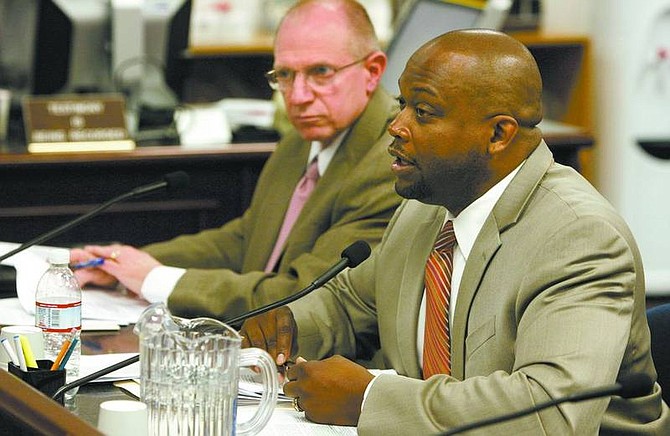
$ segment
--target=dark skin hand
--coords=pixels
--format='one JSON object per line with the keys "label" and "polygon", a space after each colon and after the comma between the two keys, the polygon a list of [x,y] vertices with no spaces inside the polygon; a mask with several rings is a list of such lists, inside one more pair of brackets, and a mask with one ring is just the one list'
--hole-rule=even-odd
{"label": "dark skin hand", "polygon": [[242,346],[246,348],[251,347],[259,348],[267,351],[276,362],[278,366],[282,366],[286,364],[291,356],[297,351],[297,327],[292,313],[288,307],[283,306],[267,312],[249,319],[245,321],[239,332],[242,337]]}
{"label": "dark skin hand", "polygon": [[337,355],[321,361],[303,361],[290,367],[287,373],[288,381],[283,388],[285,394],[298,399],[299,406],[304,409],[306,418],[316,423],[352,426],[356,426],[359,419],[364,392],[373,377],[365,368],[341,356]]}
{"label": "dark skin hand", "polygon": [[[365,368],[339,355],[320,361],[308,361],[298,357],[295,364],[290,364],[285,374],[288,381],[283,388],[285,394],[298,399],[298,404],[305,412],[305,416],[316,423],[355,426],[358,422],[364,391],[373,377]],[[292,312],[285,306],[246,320],[239,333],[243,336],[242,347],[254,347],[266,350],[276,361],[277,365],[281,367],[287,365],[297,350],[297,327]]]}

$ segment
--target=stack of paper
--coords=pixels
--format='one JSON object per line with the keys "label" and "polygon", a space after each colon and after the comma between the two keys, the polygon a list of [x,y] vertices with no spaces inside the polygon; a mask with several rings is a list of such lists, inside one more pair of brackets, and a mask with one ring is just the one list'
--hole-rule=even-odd
{"label": "stack of paper", "polygon": [[[240,374],[238,396],[238,405],[258,404],[259,401],[263,392],[263,388],[260,374],[258,374],[248,368],[240,368]],[[292,398],[286,396],[283,392],[280,386],[280,391],[278,397],[278,402],[292,402]]]}

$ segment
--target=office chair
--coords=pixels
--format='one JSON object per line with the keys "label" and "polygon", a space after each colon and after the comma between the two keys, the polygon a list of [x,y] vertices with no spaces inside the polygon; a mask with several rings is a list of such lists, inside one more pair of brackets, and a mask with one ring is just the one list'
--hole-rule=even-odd
{"label": "office chair", "polygon": [[667,404],[670,404],[670,303],[666,303],[651,308],[647,310],[647,316],[651,334],[651,350],[652,356],[658,375],[658,382],[662,389],[662,397]]}

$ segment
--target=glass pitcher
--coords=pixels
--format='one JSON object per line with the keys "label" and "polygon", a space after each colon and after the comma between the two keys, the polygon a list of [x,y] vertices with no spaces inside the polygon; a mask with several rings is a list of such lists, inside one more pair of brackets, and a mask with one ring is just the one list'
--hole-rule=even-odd
{"label": "glass pitcher", "polygon": [[[141,376],[141,400],[148,405],[149,435],[247,435],[259,433],[270,418],[276,404],[278,392],[278,382],[276,366],[269,354],[257,348],[241,349],[241,337],[234,329],[219,321],[209,318],[185,319],[173,316],[164,303],[157,303],[150,306],[142,313],[133,331],[139,336]],[[248,421],[236,424],[239,367],[255,366],[260,369],[263,387],[263,393],[257,411]]]}

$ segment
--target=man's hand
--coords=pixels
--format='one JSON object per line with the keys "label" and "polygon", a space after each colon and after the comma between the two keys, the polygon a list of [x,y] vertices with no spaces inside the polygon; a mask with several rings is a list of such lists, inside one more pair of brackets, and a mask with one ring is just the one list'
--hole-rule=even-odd
{"label": "man's hand", "polygon": [[[118,282],[116,278],[97,268],[93,267],[91,268],[84,268],[76,270],[74,272],[80,286],[83,287],[89,284],[96,286],[111,288],[115,287]],[[75,249],[70,250],[70,263],[74,264],[86,262],[95,259],[97,256],[86,249],[75,248]]]}
{"label": "man's hand", "polygon": [[[83,251],[89,255],[84,260],[99,257],[106,259],[104,263],[94,268],[85,268],[77,271],[76,275],[81,285],[88,283],[105,286],[113,285],[115,280],[119,282],[135,294],[140,295],[142,283],[150,271],[154,268],[162,264],[148,254],[131,246],[114,244],[109,246],[86,246]],[[71,261],[78,261],[83,254],[78,250],[71,250]]]}
{"label": "man's hand", "polygon": [[297,350],[297,326],[291,311],[287,306],[283,306],[252,318],[245,321],[240,330],[240,334],[243,338],[242,343],[242,347],[256,347],[267,351],[276,362],[278,366],[284,365]]}
{"label": "man's hand", "polygon": [[320,361],[305,361],[297,363],[289,368],[287,375],[289,382],[284,385],[283,390],[286,395],[297,398],[297,403],[305,412],[305,416],[310,420],[318,423],[354,426],[358,424],[364,392],[373,377],[365,368],[339,355]]}

